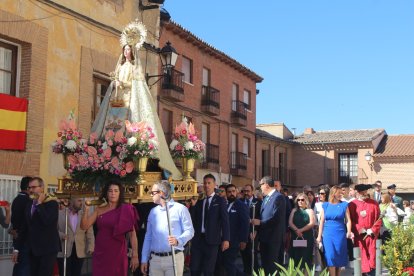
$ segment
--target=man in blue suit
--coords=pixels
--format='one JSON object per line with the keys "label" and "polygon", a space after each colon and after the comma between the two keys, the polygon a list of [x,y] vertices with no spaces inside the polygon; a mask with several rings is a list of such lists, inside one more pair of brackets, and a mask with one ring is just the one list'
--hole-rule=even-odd
{"label": "man in blue suit", "polygon": [[265,197],[262,204],[260,216],[260,219],[253,219],[252,224],[259,226],[258,233],[260,243],[261,257],[262,265],[265,271],[265,275],[272,274],[278,269],[274,263],[283,264],[279,254],[283,245],[286,225],[286,201],[284,196],[275,190],[273,179],[269,176],[264,176],[260,182],[260,187],[262,192]]}
{"label": "man in blue suit", "polygon": [[203,179],[203,186],[206,197],[202,200],[198,200],[195,206],[191,206],[190,211],[195,232],[191,247],[191,259],[190,268],[192,276],[196,276],[202,273],[206,276],[214,275],[214,271],[219,247],[223,252],[229,248],[230,234],[229,221],[227,209],[227,205],[225,199],[215,194],[216,183],[215,178],[212,174],[206,174]]}
{"label": "man in blue suit", "polygon": [[237,192],[235,184],[230,184],[226,186],[226,192],[228,204],[227,209],[228,214],[229,218],[230,230],[230,244],[229,249],[223,252],[223,265],[226,270],[228,276],[234,276],[243,274],[236,266],[236,261],[239,250],[245,250],[248,238],[249,226],[249,215],[247,206],[241,201],[237,197]]}

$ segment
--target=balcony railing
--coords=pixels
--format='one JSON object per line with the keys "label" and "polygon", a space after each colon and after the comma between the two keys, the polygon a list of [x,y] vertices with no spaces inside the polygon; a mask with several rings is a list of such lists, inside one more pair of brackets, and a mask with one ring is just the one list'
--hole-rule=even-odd
{"label": "balcony railing", "polygon": [[277,180],[278,178],[278,172],[277,168],[269,166],[259,166],[259,178],[261,178],[265,176],[271,176],[273,180],[274,179]]}
{"label": "balcony railing", "polygon": [[164,74],[162,78],[162,87],[161,94],[160,96],[167,99],[171,101],[180,102],[184,101],[184,91],[183,82],[184,74],[181,72],[177,70],[173,69],[169,69],[171,73],[172,74]]}
{"label": "balcony railing", "polygon": [[291,185],[295,185],[296,183],[296,170],[292,169],[281,168],[277,168],[277,171],[278,177],[275,178],[275,180],[278,180],[282,182],[282,186],[284,184]]}
{"label": "balcony railing", "polygon": [[246,105],[245,103],[241,101],[235,100],[236,101],[232,101],[232,113],[231,115],[232,123],[239,126],[246,126],[247,124],[247,116]]}
{"label": "balcony railing", "polygon": [[202,94],[201,105],[202,111],[210,115],[219,115],[220,113],[220,91],[210,86],[202,86]]}
{"label": "balcony railing", "polygon": [[201,165],[204,168],[215,168],[219,163],[219,147],[220,146],[207,143],[206,142],[206,146],[203,161]]}
{"label": "balcony railing", "polygon": [[230,164],[230,168],[231,174],[236,175],[241,175],[241,176],[245,175],[247,167],[247,155],[241,152],[231,152],[230,159],[231,157]]}

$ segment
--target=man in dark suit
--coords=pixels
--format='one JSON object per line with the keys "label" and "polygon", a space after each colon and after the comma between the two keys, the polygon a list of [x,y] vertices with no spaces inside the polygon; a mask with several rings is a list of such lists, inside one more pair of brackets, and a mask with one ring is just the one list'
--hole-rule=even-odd
{"label": "man in dark suit", "polygon": [[387,187],[389,195],[391,196],[392,200],[392,201],[396,206],[402,210],[404,210],[404,208],[402,202],[403,201],[402,198],[396,195],[396,187],[398,187],[394,184],[392,184]]}
{"label": "man in dark suit", "polygon": [[34,177],[29,184],[29,188],[35,199],[26,208],[26,217],[28,228],[28,241],[30,252],[30,264],[31,276],[52,276],[54,264],[56,263],[57,254],[60,250],[60,243],[57,225],[58,225],[58,214],[59,210],[57,201],[50,198],[46,198],[44,191],[44,183],[42,179],[38,177]]}
{"label": "man in dark suit", "polygon": [[219,245],[221,244],[221,250],[224,251],[229,248],[230,235],[229,220],[227,210],[226,201],[222,198],[215,194],[214,190],[216,186],[215,177],[211,174],[206,174],[203,179],[203,186],[206,197],[202,200],[198,200],[195,206],[190,206],[190,211],[195,232],[194,238],[192,239],[191,250],[191,261],[190,265],[191,275],[194,276],[204,274],[204,276],[209,276],[214,274],[214,272]]}
{"label": "man in dark suit", "polygon": [[[251,238],[254,237],[254,270],[257,272],[259,268],[258,261],[258,237],[253,235],[253,225],[251,225],[249,231],[249,237],[247,242],[246,249],[241,251],[241,254],[243,262],[244,269],[244,273],[250,275],[252,272],[252,252],[253,254],[252,247],[253,243]],[[256,198],[253,193],[254,189],[250,183],[244,186],[242,191],[244,195],[244,203],[249,209],[249,215],[250,219],[256,218],[260,218],[260,213],[262,201]]]}
{"label": "man in dark suit", "polygon": [[27,224],[25,216],[25,211],[27,204],[32,201],[29,196],[29,188],[28,190],[29,183],[32,178],[28,176],[21,178],[20,189],[21,190],[13,201],[11,209],[12,211],[11,218],[11,222],[12,226],[9,233],[13,236],[13,245],[14,249],[13,252],[12,261],[15,263],[13,269],[13,276],[25,276],[30,274],[29,248],[26,240],[27,232]]}
{"label": "man in dark suit", "polygon": [[373,199],[379,204],[381,204],[382,198],[381,199],[382,194],[381,189],[382,191],[382,182],[379,180],[378,180],[373,184],[374,192]]}
{"label": "man in dark suit", "polygon": [[269,176],[265,176],[260,182],[260,187],[264,197],[261,209],[260,219],[253,219],[252,224],[260,227],[258,231],[260,245],[262,265],[265,271],[265,275],[272,274],[278,269],[274,263],[282,264],[280,253],[283,245],[286,228],[286,201],[284,196],[275,190],[273,179]]}
{"label": "man in dark suit", "polygon": [[228,203],[227,210],[229,218],[230,232],[230,242],[229,249],[223,252],[223,265],[227,273],[227,276],[234,276],[238,275],[243,274],[236,266],[236,261],[239,250],[245,251],[248,238],[249,226],[249,214],[248,207],[241,201],[237,197],[237,190],[235,184],[230,184],[226,186],[227,199]]}

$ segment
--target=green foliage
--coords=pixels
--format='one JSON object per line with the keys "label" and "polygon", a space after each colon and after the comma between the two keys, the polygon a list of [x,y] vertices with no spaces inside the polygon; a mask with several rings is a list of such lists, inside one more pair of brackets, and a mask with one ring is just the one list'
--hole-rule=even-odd
{"label": "green foliage", "polygon": [[401,223],[393,228],[391,238],[382,246],[382,250],[384,250],[384,255],[382,256],[383,264],[389,269],[390,275],[395,276],[399,276],[404,275],[404,269],[414,266],[414,225],[404,226]]}
{"label": "green foliage", "polygon": [[[305,267],[303,270],[301,267],[301,260],[296,266],[293,259],[290,259],[287,267],[285,269],[285,267],[281,265],[276,263],[277,267],[278,265],[279,272],[274,272],[271,276],[281,275],[279,276],[312,276],[316,275],[315,268],[316,267],[309,268],[307,264],[305,262]],[[258,274],[254,271],[253,276],[266,276],[264,270],[260,268]],[[326,269],[319,273],[320,276],[328,276],[329,274]]]}

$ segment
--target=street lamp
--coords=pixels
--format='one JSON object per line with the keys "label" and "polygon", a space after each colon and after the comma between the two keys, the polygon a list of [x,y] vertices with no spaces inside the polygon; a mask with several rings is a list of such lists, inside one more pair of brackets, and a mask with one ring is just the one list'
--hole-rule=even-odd
{"label": "street lamp", "polygon": [[163,77],[169,79],[171,78],[172,70],[175,66],[178,56],[178,54],[174,48],[172,47],[170,42],[168,41],[165,46],[161,49],[158,49],[157,52],[159,54],[161,61],[163,70],[163,74],[159,75],[152,75],[146,74],[146,79],[147,85],[149,80],[149,79],[154,77],[158,77],[158,80],[148,86],[152,86],[156,83]]}
{"label": "street lamp", "polygon": [[369,151],[363,156],[365,156],[365,160],[367,161],[369,165],[371,170],[373,169],[373,166],[372,155]]}

